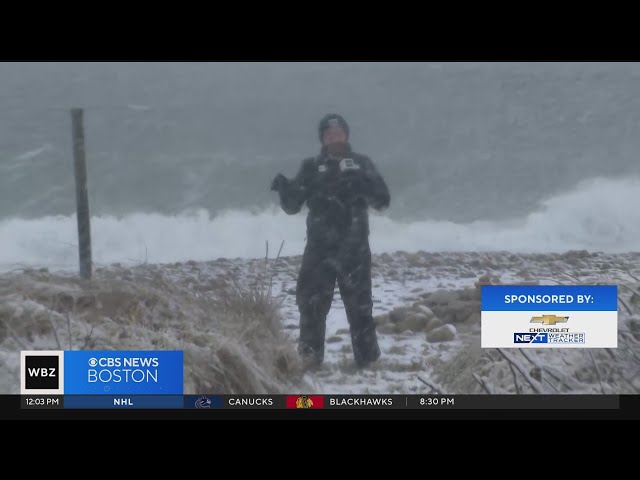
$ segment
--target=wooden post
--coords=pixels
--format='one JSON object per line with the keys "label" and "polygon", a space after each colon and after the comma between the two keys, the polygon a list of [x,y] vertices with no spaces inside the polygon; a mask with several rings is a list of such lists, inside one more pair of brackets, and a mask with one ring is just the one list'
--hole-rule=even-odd
{"label": "wooden post", "polygon": [[71,109],[72,125],[72,133],[76,190],[76,202],[79,245],[79,254],[80,276],[84,279],[91,279],[92,271],[91,237],[90,226],[90,219],[87,182],[87,172],[85,150],[83,118],[83,109],[77,108]]}

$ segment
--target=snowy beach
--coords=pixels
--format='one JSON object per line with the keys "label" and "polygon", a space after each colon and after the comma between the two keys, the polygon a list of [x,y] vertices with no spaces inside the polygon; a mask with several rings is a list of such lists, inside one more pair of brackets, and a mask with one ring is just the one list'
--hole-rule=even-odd
{"label": "snowy beach", "polygon": [[[302,373],[295,348],[298,332],[298,315],[294,296],[300,256],[263,259],[219,259],[214,261],[132,266],[114,265],[98,268],[91,283],[80,281],[74,273],[23,268],[0,275],[0,392],[19,393],[19,351],[29,349],[172,349],[185,351],[185,393],[280,393],[300,391],[315,393],[494,393],[633,393],[640,390],[640,296],[632,291],[640,292],[640,253],[610,254],[574,250],[558,254],[518,254],[506,252],[427,253],[420,252],[373,255],[374,310],[383,357],[374,365],[362,371],[354,366],[347,321],[337,289],[327,323],[325,364],[319,371]],[[530,349],[526,351],[480,349],[480,284],[559,284],[619,284],[619,345],[617,349]]]}

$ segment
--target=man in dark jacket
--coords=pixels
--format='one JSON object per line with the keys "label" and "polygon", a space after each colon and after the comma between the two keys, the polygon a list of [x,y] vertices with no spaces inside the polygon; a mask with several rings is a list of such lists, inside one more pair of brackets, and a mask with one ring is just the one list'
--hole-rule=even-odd
{"label": "man in dark jacket", "polygon": [[329,114],[320,121],[319,132],[322,148],[318,156],[305,159],[296,177],[290,180],[280,174],[273,179],[272,190],[279,193],[281,206],[286,213],[292,215],[298,213],[306,201],[309,211],[307,218],[307,241],[298,278],[296,299],[300,314],[300,336],[298,349],[306,368],[322,365],[324,357],[326,318],[332,303],[335,284],[337,280],[349,323],[355,362],[361,368],[377,360],[381,356],[372,313],[371,253],[368,240],[369,234],[368,206],[381,210],[389,206],[390,198],[388,187],[370,159],[366,156],[353,152],[349,143],[349,125],[339,114]]}

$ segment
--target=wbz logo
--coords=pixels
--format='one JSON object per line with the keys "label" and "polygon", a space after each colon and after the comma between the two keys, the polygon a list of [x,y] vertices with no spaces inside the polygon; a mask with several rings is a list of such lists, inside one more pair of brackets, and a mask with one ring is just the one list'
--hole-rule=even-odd
{"label": "wbz logo", "polygon": [[21,351],[21,394],[63,394],[63,351]]}

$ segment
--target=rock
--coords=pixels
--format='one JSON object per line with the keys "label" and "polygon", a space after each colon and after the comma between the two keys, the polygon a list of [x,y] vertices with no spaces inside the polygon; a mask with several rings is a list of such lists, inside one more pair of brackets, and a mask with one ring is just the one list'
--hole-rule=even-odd
{"label": "rock", "polygon": [[429,319],[426,315],[419,313],[411,312],[407,314],[404,320],[398,323],[400,331],[412,330],[410,331],[416,332],[424,330],[426,326]]}
{"label": "rock", "polygon": [[446,305],[457,299],[455,292],[443,289],[433,292],[425,298],[427,305]]}
{"label": "rock", "polygon": [[442,325],[444,326],[435,329],[427,333],[427,340],[432,343],[449,341],[454,340],[457,332],[456,328],[452,325]]}
{"label": "rock", "polygon": [[429,319],[424,329],[428,332],[435,329],[440,327],[443,326],[443,322],[438,318],[436,317],[432,317],[434,318]]}
{"label": "rock", "polygon": [[444,324],[453,323],[462,323],[466,322],[471,314],[480,311],[481,306],[479,301],[468,301],[460,300],[445,306],[432,307],[435,314]]}
{"label": "rock", "polygon": [[468,266],[478,269],[481,265],[481,263],[479,259],[475,259],[467,263]]}
{"label": "rock", "polygon": [[406,256],[407,263],[412,267],[419,267],[423,265],[422,261],[421,256],[415,253],[411,253]]}
{"label": "rock", "polygon": [[435,315],[431,309],[425,305],[421,304],[415,304],[414,306],[414,310],[422,314],[427,316],[430,320],[430,318],[435,316]]}
{"label": "rock", "polygon": [[462,300],[474,300],[480,302],[481,299],[480,290],[476,288],[467,288],[459,292],[459,298]]}
{"label": "rock", "polygon": [[582,268],[586,267],[586,265],[583,261],[578,258],[573,257],[569,257],[564,259],[564,262],[574,267]]}
{"label": "rock", "polygon": [[572,259],[581,259],[588,258],[592,255],[586,250],[569,250],[560,256],[563,260]]}
{"label": "rock", "polygon": [[397,327],[398,326],[392,323],[386,323],[377,327],[377,332],[383,334],[393,334],[398,333]]}
{"label": "rock", "polygon": [[338,329],[335,334],[338,335],[350,335],[350,330],[348,329]]}
{"label": "rock", "polygon": [[326,339],[326,343],[330,344],[333,343],[338,343],[342,341],[343,340],[342,337],[335,335],[337,336],[332,336]]}
{"label": "rock", "polygon": [[475,287],[478,288],[485,285],[492,285],[491,279],[490,275],[486,274],[479,277],[479,279],[474,284]]}
{"label": "rock", "polygon": [[468,317],[466,321],[466,323],[480,325],[481,319],[481,313],[478,311],[471,313]]}
{"label": "rock", "polygon": [[525,269],[521,269],[515,274],[518,276],[528,280],[529,279],[533,278],[532,277],[531,273],[527,270]]}
{"label": "rock", "polygon": [[406,318],[407,314],[411,312],[411,309],[406,307],[398,307],[394,309],[389,313],[390,320],[394,323],[398,323],[402,321]]}

